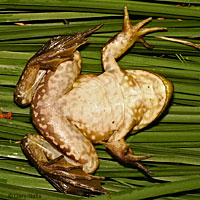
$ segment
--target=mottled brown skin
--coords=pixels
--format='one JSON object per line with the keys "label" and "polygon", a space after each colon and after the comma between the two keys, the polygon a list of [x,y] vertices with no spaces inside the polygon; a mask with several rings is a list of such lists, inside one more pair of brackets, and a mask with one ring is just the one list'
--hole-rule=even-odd
{"label": "mottled brown skin", "polygon": [[21,78],[18,83],[15,92],[15,99],[18,104],[24,106],[31,103],[31,113],[33,122],[43,136],[31,134],[24,137],[22,141],[22,148],[27,156],[31,159],[41,174],[61,192],[85,195],[107,193],[100,185],[102,178],[89,175],[97,169],[99,162],[93,143],[101,143],[105,145],[112,155],[122,162],[132,164],[140,168],[146,172],[150,172],[139,161],[151,157],[152,155],[139,156],[133,155],[132,151],[129,147],[124,138],[130,130],[137,131],[145,127],[158,117],[166,107],[170,99],[173,89],[172,84],[165,78],[151,72],[140,70],[121,70],[116,61],[120,56],[136,42],[141,42],[146,47],[150,47],[141,36],[154,31],[165,30],[165,28],[142,28],[143,25],[149,22],[151,18],[144,20],[133,26],[130,23],[127,7],[125,7],[124,25],[123,30],[108,42],[102,50],[102,62],[105,72],[98,76],[92,75],[80,75],[81,67],[81,56],[77,49],[78,47],[86,42],[85,36],[100,28],[102,24],[93,29],[83,32],[79,32],[69,36],[61,36],[55,37],[45,44],[42,48],[28,63]]}

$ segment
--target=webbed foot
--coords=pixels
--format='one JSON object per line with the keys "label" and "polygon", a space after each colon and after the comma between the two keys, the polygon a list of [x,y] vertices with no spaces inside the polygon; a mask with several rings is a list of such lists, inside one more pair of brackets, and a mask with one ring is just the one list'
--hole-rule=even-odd
{"label": "webbed foot", "polygon": [[35,134],[29,134],[22,139],[21,145],[23,150],[25,154],[32,162],[36,167],[40,174],[44,176],[58,191],[65,193],[69,193],[84,196],[89,196],[97,194],[104,194],[108,192],[101,187],[101,181],[104,180],[104,177],[99,177],[90,175],[84,172],[81,166],[75,166],[67,162],[64,156],[59,152],[45,140],[42,136]]}
{"label": "webbed foot", "polygon": [[19,105],[23,107],[27,106],[31,101],[38,85],[46,73],[47,70],[56,71],[57,67],[62,63],[66,61],[73,60],[74,53],[78,47],[86,43],[89,39],[85,38],[86,36],[99,29],[103,24],[102,22],[101,24],[95,27],[88,30],[82,32],[78,32],[72,35],[58,36],[54,37],[47,42],[42,47],[28,62],[18,82],[14,93],[15,97],[15,102]]}
{"label": "webbed foot", "polygon": [[105,179],[102,177],[93,176],[88,174],[83,171],[82,167],[76,167],[72,166],[70,167],[66,160],[65,161],[64,156],[61,156],[57,158],[48,162],[44,163],[38,168],[41,174],[59,191],[65,193],[69,193],[84,196],[89,196],[93,194],[103,194],[107,193],[101,186],[101,181]]}
{"label": "webbed foot", "polygon": [[68,60],[72,60],[73,54],[78,47],[86,43],[89,39],[84,37],[90,34],[99,29],[103,24],[104,23],[102,23],[95,27],[82,32],[78,32],[72,35],[56,36],[52,38],[46,43],[43,46],[31,59],[29,62],[30,62],[30,64],[35,66],[39,65],[41,70],[42,69],[49,69],[53,71],[57,69],[58,65]]}

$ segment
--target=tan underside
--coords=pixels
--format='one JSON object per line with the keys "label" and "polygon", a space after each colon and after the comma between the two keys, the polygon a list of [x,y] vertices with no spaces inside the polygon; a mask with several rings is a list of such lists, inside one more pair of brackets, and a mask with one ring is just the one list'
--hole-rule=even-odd
{"label": "tan underside", "polygon": [[69,120],[80,129],[82,133],[94,143],[107,140],[114,131],[118,130],[123,122],[124,118],[124,102],[122,93],[119,85],[114,76],[110,73],[105,73],[99,76],[89,75],[84,75],[79,78],[74,85],[73,89],[65,95],[58,100],[57,105],[61,112],[61,114]]}
{"label": "tan underside", "polygon": [[153,121],[158,117],[160,116],[160,115],[166,107],[169,100],[170,99],[173,88],[172,84],[166,79],[157,74],[143,70],[126,70],[130,76],[131,75],[136,80],[142,92],[143,98],[143,105],[141,109],[143,109],[144,113],[143,117],[139,124],[134,127],[133,126],[133,130],[139,130],[145,127]]}

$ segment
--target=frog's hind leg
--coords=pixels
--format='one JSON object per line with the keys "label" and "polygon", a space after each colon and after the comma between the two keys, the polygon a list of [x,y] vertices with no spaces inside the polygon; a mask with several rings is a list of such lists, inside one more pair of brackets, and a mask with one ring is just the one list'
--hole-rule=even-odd
{"label": "frog's hind leg", "polygon": [[49,143],[44,139],[44,137],[37,134],[29,134],[23,138],[21,145],[23,150],[26,155],[32,162],[37,168],[41,175],[42,175],[58,190],[64,193],[69,193],[88,196],[92,194],[102,194],[107,192],[101,187],[101,181],[105,178],[101,177],[92,176],[84,172],[81,167],[76,167],[67,162],[63,154],[62,154],[57,150]]}
{"label": "frog's hind leg", "polygon": [[[79,129],[70,122],[67,118],[63,116],[58,107],[58,101],[61,97],[72,89],[74,83],[78,77],[81,69],[81,58],[80,54],[76,48],[86,42],[85,36],[100,28],[101,25],[83,32],[77,33],[71,36],[59,36],[50,41],[42,50],[37,53],[33,62],[36,62],[42,68],[46,68],[48,69],[36,89],[31,104],[31,110],[32,120],[36,127],[44,137],[48,141],[60,152],[64,155],[64,159],[58,155],[59,159],[56,157],[48,163],[41,164],[45,158],[49,151],[47,150],[49,146],[45,147],[46,143],[41,138],[35,142],[31,142],[31,135],[24,139],[24,141],[29,140],[28,145],[22,149],[30,148],[34,151],[40,147],[42,147],[42,151],[39,150],[32,159],[38,169],[53,185],[61,191],[75,193],[80,187],[88,191],[85,193],[104,193],[102,187],[101,189],[98,185],[93,187],[96,178],[85,174],[89,173],[93,173],[97,168],[99,164],[98,156],[94,147],[90,141],[85,137]],[[37,156],[40,152],[44,154],[43,149],[46,152],[41,161],[37,162]],[[86,180],[92,180],[93,186]],[[73,170],[80,168],[76,174]],[[56,70],[48,70],[52,68],[56,68]],[[26,153],[31,157],[33,154]],[[62,102],[62,106],[66,102]],[[37,141],[40,145],[36,145]]]}
{"label": "frog's hind leg", "polygon": [[84,37],[99,29],[103,24],[102,22],[101,24],[95,27],[88,30],[82,32],[78,32],[72,35],[57,36],[52,38],[46,43],[42,47],[28,62],[16,86],[14,93],[14,98],[16,103],[21,106],[24,107],[31,103],[33,97],[38,86],[48,70],[55,71],[61,63],[73,60],[74,53],[78,47],[86,43],[89,39]]}

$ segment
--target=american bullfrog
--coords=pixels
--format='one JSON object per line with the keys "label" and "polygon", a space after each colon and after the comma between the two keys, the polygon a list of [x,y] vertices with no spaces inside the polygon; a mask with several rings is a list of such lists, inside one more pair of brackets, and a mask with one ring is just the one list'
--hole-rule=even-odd
{"label": "american bullfrog", "polygon": [[145,127],[157,118],[165,109],[171,97],[173,91],[173,87],[170,81],[160,75],[144,70],[122,70],[117,64],[116,59],[126,52],[136,42],[141,42],[145,47],[150,48],[143,38],[144,35],[151,32],[165,30],[165,28],[141,28],[153,18],[146,19],[133,26],[131,25],[126,5],[124,11],[124,23],[122,31],[110,40],[102,49],[102,61],[104,72],[97,76],[93,74],[80,75],[81,69],[81,56],[77,48],[89,41],[85,37],[100,28],[103,24],[91,29],[71,35],[53,37],[30,59],[15,89],[15,101],[21,106],[31,105],[31,114],[33,123],[42,135],[34,134],[29,134],[22,139],[21,145],[24,152],[37,168],[40,173],[58,190],[65,193],[70,193],[82,195],[99,194],[108,193],[101,187],[101,180],[104,178],[91,175],[98,168],[99,162],[97,154],[93,144],[104,144],[111,154],[120,161],[134,165],[148,173],[150,171],[139,162],[152,156],[152,155],[137,156],[133,154],[124,138],[130,131],[135,132]]}

